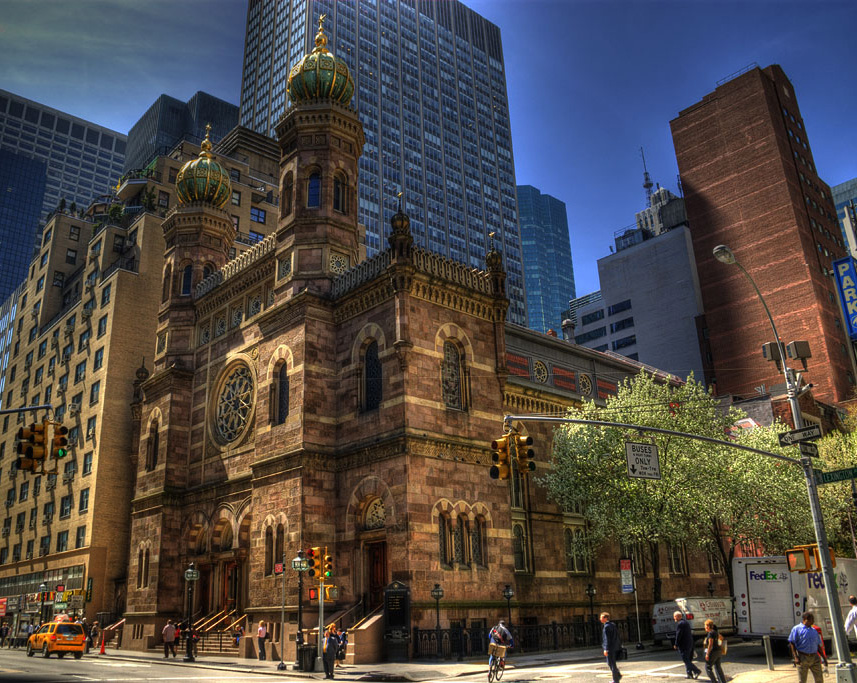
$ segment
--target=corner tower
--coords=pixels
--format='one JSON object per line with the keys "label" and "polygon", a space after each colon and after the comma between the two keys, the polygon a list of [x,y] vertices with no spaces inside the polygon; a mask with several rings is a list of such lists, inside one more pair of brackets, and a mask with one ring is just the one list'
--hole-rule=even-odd
{"label": "corner tower", "polygon": [[161,307],[159,313],[154,372],[173,366],[191,369],[195,316],[192,291],[201,281],[225,265],[236,234],[231,218],[224,209],[231,196],[231,185],[228,171],[215,160],[209,135],[212,126],[208,125],[198,158],[187,162],[178,173],[176,179],[177,206],[169,212],[163,224],[164,237],[166,246]]}
{"label": "corner tower", "polygon": [[356,111],[349,104],[354,92],[354,84],[346,64],[328,51],[323,25],[326,15],[321,15],[314,50],[291,69],[288,79],[288,92],[291,105],[276,126],[280,155],[280,208],[277,235],[277,284],[275,295],[282,301],[305,289],[322,294],[329,292],[331,280],[357,263],[359,252],[359,232],[357,216],[357,192],[358,162],[364,143],[364,132]]}

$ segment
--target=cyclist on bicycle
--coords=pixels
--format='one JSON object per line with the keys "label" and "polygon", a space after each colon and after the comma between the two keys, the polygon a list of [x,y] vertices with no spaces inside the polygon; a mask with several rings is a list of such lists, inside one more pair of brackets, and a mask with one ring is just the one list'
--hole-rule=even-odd
{"label": "cyclist on bicycle", "polygon": [[[489,633],[489,643],[504,646],[511,648],[515,645],[511,632],[506,628],[505,621],[501,619],[495,627],[493,627]],[[502,668],[505,664],[505,657],[499,657],[499,666]],[[493,661],[493,655],[489,655],[489,669]]]}

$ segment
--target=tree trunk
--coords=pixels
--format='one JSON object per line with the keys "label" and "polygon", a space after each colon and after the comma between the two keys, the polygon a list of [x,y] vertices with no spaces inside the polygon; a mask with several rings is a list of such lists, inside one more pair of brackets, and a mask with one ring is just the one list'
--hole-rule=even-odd
{"label": "tree trunk", "polygon": [[653,605],[661,601],[661,595],[662,583],[660,575],[660,565],[659,546],[657,542],[649,542],[649,546],[651,555],[651,561],[653,580]]}

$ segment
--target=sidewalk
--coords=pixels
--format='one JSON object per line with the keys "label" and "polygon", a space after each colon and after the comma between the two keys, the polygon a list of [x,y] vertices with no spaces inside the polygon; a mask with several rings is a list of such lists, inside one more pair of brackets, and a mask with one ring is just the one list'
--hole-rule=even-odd
{"label": "sidewalk", "polygon": [[[419,660],[407,662],[348,665],[336,669],[336,676],[347,680],[380,681],[419,681],[448,678],[487,673],[487,659],[481,658],[458,662],[454,660]],[[106,654],[100,656],[95,650],[86,657],[132,662],[145,662],[177,666],[189,666],[253,674],[280,675],[290,679],[324,679],[323,669],[313,672],[295,671],[293,661],[286,661],[287,671],[277,671],[278,661],[234,658],[215,655],[200,655],[193,664],[182,662],[183,652],[179,652],[175,658],[165,659],[159,650],[143,652],[126,650],[107,649]],[[600,650],[595,648],[585,648],[571,651],[551,652],[528,655],[513,655],[507,659],[507,670],[521,669],[588,662],[603,663],[604,659]],[[764,668],[738,673],[730,680],[734,683],[797,683],[797,672],[792,665],[778,664],[773,671]],[[650,649],[641,652],[630,648],[629,661],[639,659],[651,653]],[[834,665],[831,661],[830,673],[824,678],[829,681],[835,681]],[[706,678],[704,670],[700,681]]]}

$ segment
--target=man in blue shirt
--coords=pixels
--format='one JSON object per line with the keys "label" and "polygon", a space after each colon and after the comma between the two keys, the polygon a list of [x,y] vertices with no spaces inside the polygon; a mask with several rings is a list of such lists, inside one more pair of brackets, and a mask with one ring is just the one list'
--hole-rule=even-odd
{"label": "man in blue shirt", "polygon": [[823,683],[823,677],[820,654],[822,645],[820,636],[812,626],[814,622],[814,615],[808,611],[802,614],[802,621],[791,630],[788,640],[795,664],[798,668],[799,678],[800,683],[806,683],[808,671],[812,672],[815,683]]}
{"label": "man in blue shirt", "polygon": [[621,638],[618,631],[616,624],[610,620],[610,614],[604,611],[600,616],[600,620],[603,625],[602,638],[602,650],[612,674],[612,683],[619,683],[622,676],[616,663],[619,654],[622,648]]}

